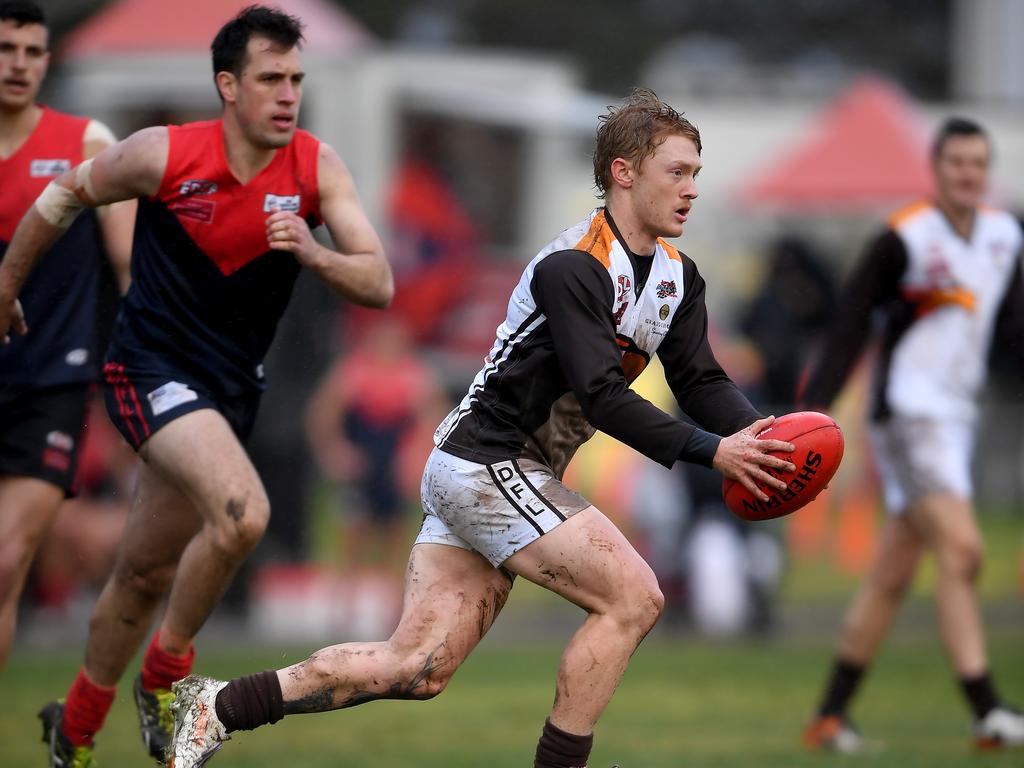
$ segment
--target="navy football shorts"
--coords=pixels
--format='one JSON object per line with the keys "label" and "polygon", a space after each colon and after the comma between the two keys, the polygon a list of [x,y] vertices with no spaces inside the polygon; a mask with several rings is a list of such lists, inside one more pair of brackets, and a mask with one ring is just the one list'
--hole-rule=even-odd
{"label": "navy football shorts", "polygon": [[103,370],[105,380],[104,395],[106,408],[112,422],[133,448],[137,449],[151,436],[168,423],[189,413],[203,409],[214,409],[226,419],[242,444],[247,440],[253,428],[260,398],[259,393],[238,397],[228,397],[215,392],[184,372],[158,374],[138,369],[117,361],[107,361]]}
{"label": "navy football shorts", "polygon": [[87,410],[94,388],[91,382],[79,382],[71,384],[26,390],[0,386],[0,475],[31,477],[49,482],[64,490],[66,496],[72,495]]}

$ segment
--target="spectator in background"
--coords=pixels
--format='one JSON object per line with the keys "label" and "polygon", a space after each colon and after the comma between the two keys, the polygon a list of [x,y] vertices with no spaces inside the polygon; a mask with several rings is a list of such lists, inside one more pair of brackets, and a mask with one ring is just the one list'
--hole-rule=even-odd
{"label": "spectator in background", "polygon": [[695,628],[704,634],[724,636],[744,633],[766,634],[774,627],[775,603],[783,572],[784,558],[783,547],[771,525],[747,523],[729,511],[722,499],[722,474],[704,467],[688,463],[673,469],[687,499],[680,554],[684,568],[686,611]]}
{"label": "spectator in background", "polygon": [[457,304],[477,269],[480,237],[475,226],[440,167],[441,146],[437,128],[428,122],[412,126],[403,159],[392,182],[388,198],[389,250],[395,277],[395,296],[390,309],[405,319],[415,341],[430,343],[436,341],[448,312]]}
{"label": "spectator in background", "polygon": [[[444,404],[433,370],[416,355],[409,331],[399,318],[390,315],[371,325],[354,352],[339,359],[322,379],[307,407],[306,430],[311,450],[324,476],[350,492],[342,503],[343,526],[339,559],[342,565],[343,603],[350,607],[349,629],[358,628],[357,634],[375,634],[392,629],[400,611],[402,578],[407,550],[407,507],[419,486],[409,488],[402,476],[402,453],[425,420],[432,428]],[[386,626],[371,626],[376,614]],[[430,448],[415,463],[421,465]]]}
{"label": "spectator in background", "polygon": [[[782,577],[785,553],[777,532],[782,524],[773,522],[749,523],[730,512],[723,502],[721,473],[689,462],[679,462],[669,470],[646,462],[628,471],[634,488],[631,504],[632,538],[655,572],[665,594],[666,620],[685,623],[703,635],[767,634],[773,627],[775,602]],[[708,338],[718,361],[743,393],[758,394],[762,367],[753,346],[733,334],[723,334],[709,317]],[[670,391],[656,377],[644,376],[635,384],[640,394],[666,410],[676,411]]]}
{"label": "spectator in background", "polygon": [[759,399],[780,412],[791,411],[800,374],[808,360],[808,354],[820,343],[831,317],[835,291],[832,277],[828,269],[805,241],[795,237],[783,237],[770,246],[766,276],[759,291],[744,314],[740,327],[741,332],[755,345],[762,361],[763,375],[758,385]]}
{"label": "spectator in background", "polygon": [[[681,549],[689,617],[699,630],[712,634],[735,634],[743,631],[767,632],[774,622],[774,605],[782,575],[784,552],[777,535],[778,525],[752,524],[730,513],[722,500],[720,475],[699,465],[683,464],[675,470],[689,502]],[[741,320],[740,332],[753,343],[756,356],[743,345],[730,345],[726,339],[717,339],[716,348],[724,368],[749,396],[764,403],[766,409],[782,413],[792,411],[799,376],[809,350],[815,348],[827,325],[833,303],[834,288],[827,268],[805,241],[795,237],[783,237],[771,244],[767,258],[765,280]]]}
{"label": "spectator in background", "polygon": [[33,567],[30,592],[36,607],[65,611],[79,595],[99,591],[112,571],[117,545],[126,520],[138,472],[138,462],[134,453],[109,422],[101,402],[95,399],[89,408],[76,479],[77,496],[62,505],[49,535],[39,550]]}
{"label": "spectator in background", "polygon": [[882,316],[882,348],[874,389],[872,435],[889,515],[874,561],[845,618],[831,674],[815,717],[803,734],[808,748],[853,752],[862,750],[865,742],[847,718],[847,709],[913,578],[925,549],[934,551],[936,563],[936,604],[940,631],[952,668],[973,715],[974,742],[979,747],[1024,746],[1024,715],[1001,700],[990,673],[975,583],[982,564],[982,538],[973,508],[970,458],[990,343],[996,331],[1020,363],[1024,358],[1024,294],[1020,261],[1024,234],[1019,221],[1004,211],[983,206],[992,155],[991,142],[982,127],[970,120],[950,119],[940,129],[933,144],[932,169],[936,183],[936,198],[910,206],[892,217],[886,230],[874,241],[851,276],[821,356],[810,375],[802,400],[812,407],[828,407],[838,394],[870,336],[875,312]]}

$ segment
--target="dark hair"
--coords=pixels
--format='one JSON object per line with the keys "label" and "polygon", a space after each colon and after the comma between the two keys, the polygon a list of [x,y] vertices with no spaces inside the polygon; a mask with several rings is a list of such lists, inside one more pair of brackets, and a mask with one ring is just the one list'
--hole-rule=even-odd
{"label": "dark hair", "polygon": [[942,124],[936,134],[932,144],[932,161],[939,159],[946,143],[951,137],[974,136],[981,136],[991,146],[990,140],[986,131],[980,124],[970,119],[959,117],[950,117]]}
{"label": "dark hair", "polygon": [[699,155],[702,148],[699,130],[677,111],[660,100],[651,89],[635,89],[621,107],[609,107],[608,113],[599,117],[599,125],[593,159],[595,185],[599,192],[599,197],[603,197],[611,185],[611,165],[615,158],[621,157],[634,163],[639,167],[645,158],[652,156],[660,145],[670,135],[682,135],[694,141]]}
{"label": "dark hair", "polygon": [[45,15],[41,6],[31,0],[1,0],[0,5],[0,21],[13,21],[15,25],[19,27],[29,24],[35,24],[46,25]]}
{"label": "dark hair", "polygon": [[258,5],[250,5],[243,9],[220,29],[211,45],[212,60],[214,77],[220,72],[227,71],[239,78],[245,65],[248,41],[254,36],[265,37],[277,45],[287,50],[301,44],[303,24],[298,18],[287,14],[279,10]]}

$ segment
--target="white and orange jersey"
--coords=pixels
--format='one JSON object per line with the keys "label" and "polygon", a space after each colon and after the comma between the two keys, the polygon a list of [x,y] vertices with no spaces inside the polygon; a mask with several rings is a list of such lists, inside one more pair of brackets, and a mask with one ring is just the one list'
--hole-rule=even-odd
{"label": "white and orange jersey", "polygon": [[[969,239],[961,236],[933,203],[923,202],[904,209],[889,219],[889,230],[878,239],[852,277],[821,363],[811,376],[805,400],[811,404],[827,404],[835,396],[870,332],[870,314],[875,308],[884,311],[883,342],[877,373],[873,414],[877,420],[894,415],[974,422],[978,412],[977,398],[986,378],[987,360],[1000,309],[1011,303],[1020,308],[1020,254],[1024,238],[1019,221],[1006,212],[989,208],[978,209]],[[1019,346],[1024,318],[1013,316],[1011,336]]]}
{"label": "white and orange jersey", "polygon": [[913,321],[893,346],[889,362],[887,396],[889,407],[896,413],[973,421],[977,410],[976,399],[983,384],[996,315],[1018,261],[1022,240],[1020,223],[1007,212],[985,208],[978,210],[970,239],[962,239],[935,205],[920,205],[893,218],[892,227],[901,238],[907,251],[907,265],[900,283],[901,296],[913,309]]}
{"label": "white and orange jersey", "polygon": [[652,255],[640,256],[629,252],[605,208],[599,208],[551,242],[528,264],[509,301],[506,319],[498,329],[495,341],[465,398],[439,426],[434,441],[442,450],[472,461],[488,463],[526,455],[551,467],[559,477],[578,447],[598,428],[666,466],[681,457],[694,428],[659,409],[628,388],[657,352],[671,387],[683,410],[699,425],[716,434],[730,434],[760,417],[720,368],[708,346],[704,284],[693,262],[659,239]]}

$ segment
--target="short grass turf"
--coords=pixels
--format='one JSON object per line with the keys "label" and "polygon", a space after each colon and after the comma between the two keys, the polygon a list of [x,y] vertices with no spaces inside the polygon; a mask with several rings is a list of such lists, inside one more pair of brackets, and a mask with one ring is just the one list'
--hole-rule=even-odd
{"label": "short grass turf", "polygon": [[[680,768],[687,766],[726,768],[833,766],[932,768],[1024,766],[1024,751],[1000,755],[976,754],[969,746],[967,714],[947,669],[935,632],[922,627],[900,631],[888,643],[853,710],[863,731],[882,745],[876,754],[851,758],[806,754],[799,746],[799,734],[818,694],[831,655],[826,635],[759,641],[714,642],[661,632],[650,637],[635,655],[623,683],[598,727],[590,768]],[[552,700],[552,685],[565,630],[558,629],[549,640],[530,639],[524,646],[489,637],[455,677],[447,691],[431,702],[376,702],[350,710],[287,718],[275,726],[237,735],[209,765],[255,768],[528,768],[543,719]],[[0,767],[19,768],[46,765],[36,712],[45,701],[63,692],[77,669],[79,652],[43,652],[21,647],[15,652],[0,680]],[[153,765],[143,752],[126,681],[99,739],[97,753],[101,768]],[[304,657],[312,648],[229,650],[200,647],[198,671],[224,678],[292,663]],[[1006,697],[1024,703],[1024,621],[1011,621],[991,629],[989,641],[994,668]]]}

